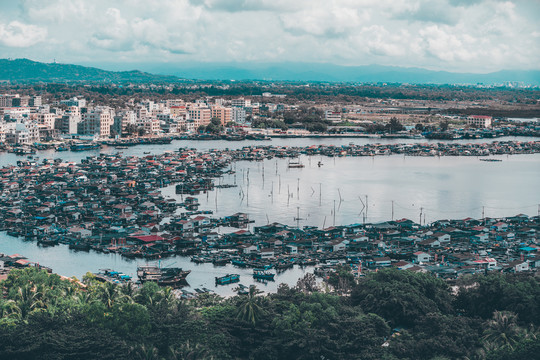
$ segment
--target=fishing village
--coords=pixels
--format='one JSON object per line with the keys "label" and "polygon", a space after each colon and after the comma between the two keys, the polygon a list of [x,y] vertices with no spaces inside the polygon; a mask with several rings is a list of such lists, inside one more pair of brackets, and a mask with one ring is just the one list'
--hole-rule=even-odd
{"label": "fishing village", "polygon": [[[89,269],[101,280],[116,283],[155,281],[160,285],[180,288],[185,285],[191,270],[158,264],[172,256],[189,257],[194,265],[207,263],[219,267],[229,264],[239,269],[253,269],[252,279],[262,282],[275,281],[275,275],[296,267],[306,268],[325,280],[341,266],[347,266],[357,276],[386,267],[430,273],[452,280],[461,275],[489,271],[522,272],[536,271],[540,266],[539,244],[536,239],[540,226],[540,217],[520,214],[512,217],[453,220],[439,220],[427,225],[407,219],[374,223],[335,225],[330,227],[294,226],[278,223],[257,224],[251,230],[249,213],[235,213],[222,217],[214,217],[210,209],[201,209],[197,196],[219,188],[235,188],[237,184],[223,184],[217,179],[234,172],[233,163],[240,161],[259,161],[275,158],[286,158],[290,168],[302,168],[299,156],[317,156],[318,166],[322,166],[324,158],[346,156],[404,155],[409,156],[477,156],[486,161],[502,161],[489,155],[535,154],[540,152],[540,142],[495,141],[490,143],[442,143],[382,144],[294,147],[272,146],[250,146],[235,150],[212,150],[204,152],[183,148],[158,155],[149,154],[142,157],[124,156],[120,153],[88,156],[79,163],[28,156],[20,159],[16,165],[0,168],[0,229],[10,235],[48,247],[65,244],[73,251],[112,253],[147,264],[138,266],[136,279],[113,269]],[[36,266],[45,267],[49,264],[37,264],[19,254],[2,256],[2,268]],[[236,272],[215,277],[216,286],[235,284],[243,280]],[[169,186],[174,187],[182,202],[164,196],[160,190]],[[246,287],[240,284],[236,290],[245,294]],[[194,294],[213,291],[204,287]],[[180,296],[194,296],[188,290]]]}

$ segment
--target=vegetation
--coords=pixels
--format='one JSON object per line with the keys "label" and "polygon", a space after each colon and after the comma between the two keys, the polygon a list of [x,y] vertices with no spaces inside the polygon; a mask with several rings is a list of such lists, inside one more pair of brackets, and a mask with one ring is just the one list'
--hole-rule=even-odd
{"label": "vegetation", "polygon": [[456,296],[444,281],[428,275],[394,270],[378,271],[356,281],[346,267],[341,267],[329,280],[326,291],[322,292],[311,273],[298,281],[296,288],[281,284],[276,294],[264,295],[253,285],[247,294],[225,299],[213,294],[203,295],[193,300],[178,300],[170,288],[161,288],[151,282],[137,288],[132,285],[122,286],[99,282],[91,275],[86,275],[82,283],[73,279],[67,280],[35,269],[13,270],[2,284],[3,296],[0,300],[0,358],[6,359],[331,359],[533,359],[540,349],[538,338],[540,281],[536,278],[501,274],[470,277],[460,282],[461,289]]}

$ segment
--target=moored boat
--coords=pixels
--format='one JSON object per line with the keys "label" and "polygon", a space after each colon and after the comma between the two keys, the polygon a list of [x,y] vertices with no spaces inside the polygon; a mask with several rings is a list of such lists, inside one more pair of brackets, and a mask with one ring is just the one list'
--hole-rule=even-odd
{"label": "moored boat", "polygon": [[238,274],[227,274],[227,275],[220,277],[215,277],[215,281],[216,285],[224,285],[232,283],[235,283],[240,281],[240,275]]}
{"label": "moored boat", "polygon": [[261,269],[253,269],[253,276],[255,279],[264,280],[269,280],[273,281],[274,279],[275,274],[268,271],[269,270]]}
{"label": "moored boat", "polygon": [[137,267],[137,275],[141,283],[149,281],[157,282],[159,286],[164,286],[179,287],[184,284],[187,276],[191,271],[189,270],[184,270],[181,268],[176,268],[170,267],[162,268],[158,266],[154,265],[141,265]]}

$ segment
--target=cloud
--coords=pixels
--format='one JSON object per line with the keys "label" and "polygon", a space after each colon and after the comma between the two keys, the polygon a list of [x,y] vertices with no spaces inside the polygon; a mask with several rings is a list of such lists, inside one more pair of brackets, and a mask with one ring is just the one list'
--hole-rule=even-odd
{"label": "cloud", "polygon": [[395,15],[395,18],[401,20],[440,23],[451,25],[455,25],[460,20],[462,13],[462,9],[454,7],[449,5],[446,0],[431,0],[429,1],[422,1],[418,3],[412,8],[406,9]]}
{"label": "cloud", "polygon": [[0,15],[0,46],[11,57],[24,56],[39,60],[58,59],[64,62],[171,62],[194,61],[200,62],[261,61],[329,62],[346,65],[379,64],[426,67],[433,69],[455,71],[485,71],[506,68],[539,68],[540,48],[538,41],[540,26],[535,15],[540,11],[540,3],[536,0],[261,0],[161,0],[157,2],[141,0],[12,0]]}
{"label": "cloud", "polygon": [[209,10],[214,11],[236,12],[257,11],[281,11],[279,12],[299,10],[302,9],[304,4],[300,1],[281,0],[189,0],[189,3],[195,6],[202,6]]}
{"label": "cloud", "polygon": [[354,9],[339,7],[335,7],[330,9],[312,8],[293,13],[287,13],[280,16],[284,30],[297,35],[307,34],[317,36],[333,37],[345,35],[360,25],[363,20],[367,19],[367,13]]}
{"label": "cloud", "polygon": [[0,43],[9,47],[16,47],[20,48],[29,47],[44,41],[47,35],[47,30],[46,28],[33,25],[24,24],[18,21],[13,21],[8,24],[0,24]]}

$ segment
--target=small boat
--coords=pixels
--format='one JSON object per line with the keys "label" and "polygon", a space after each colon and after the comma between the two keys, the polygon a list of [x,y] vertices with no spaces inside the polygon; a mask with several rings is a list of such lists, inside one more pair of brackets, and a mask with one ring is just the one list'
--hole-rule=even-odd
{"label": "small boat", "polygon": [[253,269],[253,276],[255,279],[264,280],[269,280],[273,281],[274,279],[275,274],[268,271],[264,269]]}
{"label": "small boat", "polygon": [[169,267],[165,268],[161,268],[155,265],[141,265],[137,267],[137,275],[141,283],[149,281],[155,282],[161,286],[170,286],[174,288],[179,287],[186,282],[184,281],[191,271],[189,270],[184,270],[181,268],[175,268]]}
{"label": "small boat", "polygon": [[288,166],[288,168],[303,168],[305,167],[299,160],[297,161],[289,161]]}
{"label": "small boat", "polygon": [[239,282],[240,278],[240,275],[238,274],[227,274],[227,275],[220,277],[215,277],[215,281],[216,285],[225,285],[227,284]]}

